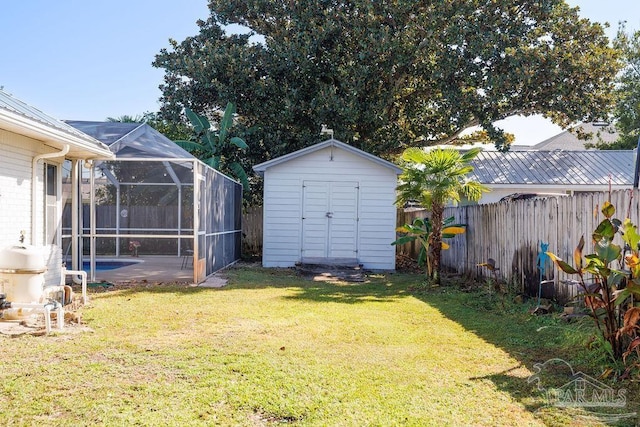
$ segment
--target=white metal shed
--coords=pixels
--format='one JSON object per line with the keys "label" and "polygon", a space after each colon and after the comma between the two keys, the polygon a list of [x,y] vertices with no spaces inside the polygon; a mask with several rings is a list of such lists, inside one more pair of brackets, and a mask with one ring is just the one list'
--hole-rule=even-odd
{"label": "white metal shed", "polygon": [[333,261],[337,259],[356,261],[366,269],[379,270],[395,270],[395,247],[391,245],[395,238],[396,219],[395,194],[400,167],[335,139],[330,139],[317,144],[255,166],[254,171],[264,177],[263,267],[290,267],[299,262]]}

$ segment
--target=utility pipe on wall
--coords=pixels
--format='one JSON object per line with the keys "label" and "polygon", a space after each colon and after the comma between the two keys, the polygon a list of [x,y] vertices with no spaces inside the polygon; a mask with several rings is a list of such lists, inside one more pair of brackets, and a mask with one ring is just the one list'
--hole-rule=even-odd
{"label": "utility pipe on wall", "polygon": [[31,244],[36,247],[37,244],[37,217],[36,213],[37,205],[36,201],[37,181],[37,165],[40,160],[63,157],[70,151],[70,144],[65,144],[65,145],[60,152],[48,153],[38,155],[33,158],[32,163],[32,187],[31,196],[32,202],[31,225]]}

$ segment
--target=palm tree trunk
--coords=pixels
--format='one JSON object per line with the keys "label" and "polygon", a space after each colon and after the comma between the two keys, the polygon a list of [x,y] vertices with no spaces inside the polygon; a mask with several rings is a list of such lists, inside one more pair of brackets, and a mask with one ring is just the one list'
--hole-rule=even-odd
{"label": "palm tree trunk", "polygon": [[432,213],[431,217],[432,225],[432,229],[430,239],[430,250],[432,254],[430,258],[431,266],[431,279],[434,285],[441,285],[441,280],[440,275],[441,271],[440,260],[441,262],[442,240],[442,231],[444,208],[443,204],[433,203],[432,206]]}

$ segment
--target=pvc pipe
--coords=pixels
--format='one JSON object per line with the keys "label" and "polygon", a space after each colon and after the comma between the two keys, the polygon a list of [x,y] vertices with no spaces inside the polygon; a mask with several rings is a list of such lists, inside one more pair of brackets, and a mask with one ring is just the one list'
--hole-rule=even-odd
{"label": "pvc pipe", "polygon": [[61,330],[64,328],[64,311],[61,305],[55,302],[48,303],[44,304],[26,303],[11,302],[11,308],[25,308],[44,312],[46,333],[49,334],[51,331],[51,320],[50,315],[52,308],[56,311],[57,319],[57,328]]}
{"label": "pvc pipe", "polygon": [[40,160],[54,158],[64,157],[69,152],[70,148],[70,144],[65,144],[64,148],[58,152],[41,154],[34,157],[32,161],[32,190],[31,199],[32,203],[31,222],[31,241],[33,246],[37,246],[37,214],[36,216],[37,204],[36,192],[37,190],[37,164]]}
{"label": "pvc pipe", "polygon": [[69,275],[73,275],[75,280],[75,276],[81,276],[82,290],[82,301],[84,305],[88,302],[87,293],[87,272],[80,270],[68,270],[63,267],[62,271],[63,277]]}

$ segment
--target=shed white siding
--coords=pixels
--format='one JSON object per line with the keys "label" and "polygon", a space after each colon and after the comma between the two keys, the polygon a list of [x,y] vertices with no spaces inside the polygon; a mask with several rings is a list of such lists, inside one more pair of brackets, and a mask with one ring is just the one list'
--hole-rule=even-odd
{"label": "shed white siding", "polygon": [[554,195],[569,195],[575,192],[584,191],[606,191],[605,188],[595,190],[593,185],[590,189],[587,185],[582,188],[574,188],[570,189],[566,186],[523,185],[519,186],[516,185],[507,187],[493,185],[495,186],[490,186],[491,190],[488,192],[483,194],[478,204],[486,204],[499,202],[502,198],[519,193],[532,193],[551,196]]}
{"label": "shed white siding", "polygon": [[264,170],[264,207],[263,266],[268,267],[292,267],[305,256],[303,252],[303,186],[305,182],[350,183],[357,183],[357,207],[356,244],[357,252],[355,256],[364,268],[378,270],[395,270],[395,247],[390,244],[395,240],[396,210],[394,205],[397,174],[395,170],[337,146],[327,147],[295,157],[269,167]]}

